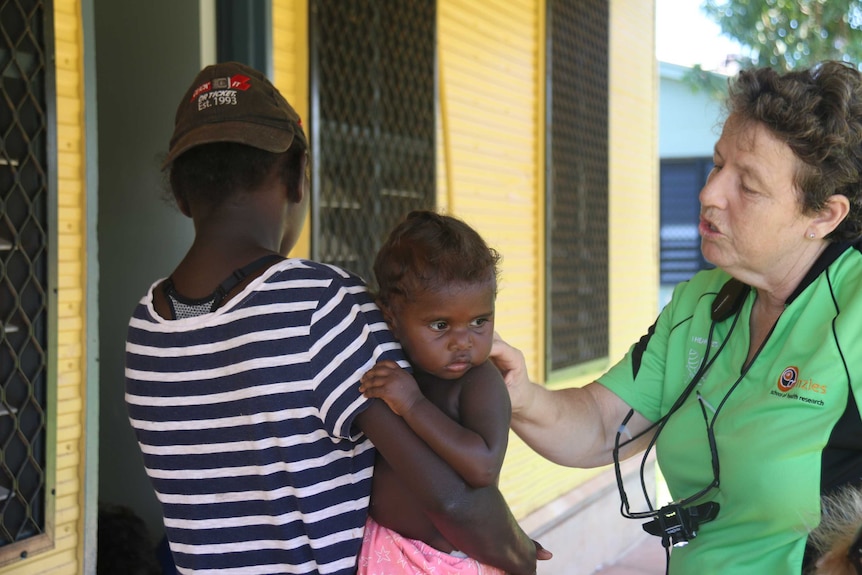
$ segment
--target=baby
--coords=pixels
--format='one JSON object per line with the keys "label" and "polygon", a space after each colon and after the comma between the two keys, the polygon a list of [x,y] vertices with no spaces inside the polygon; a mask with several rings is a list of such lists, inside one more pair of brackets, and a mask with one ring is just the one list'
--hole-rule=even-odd
{"label": "baby", "polygon": [[[499,257],[470,226],[455,218],[428,211],[413,211],[392,232],[378,254],[374,265],[378,305],[414,369],[413,375],[387,360],[378,363],[362,377],[360,389],[367,396],[383,399],[444,460],[474,488],[496,484],[506,452],[511,411],[508,393],[497,369],[488,360],[494,332],[494,316]],[[435,528],[433,520],[416,504],[416,498],[390,469],[385,459],[378,457],[375,467],[370,510],[358,572],[378,574],[423,572],[446,573],[503,573],[457,551]]]}

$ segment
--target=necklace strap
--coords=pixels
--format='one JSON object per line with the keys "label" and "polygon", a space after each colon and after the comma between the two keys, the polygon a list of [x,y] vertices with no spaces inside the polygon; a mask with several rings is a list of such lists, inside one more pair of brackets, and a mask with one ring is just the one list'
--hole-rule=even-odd
{"label": "necklace strap", "polygon": [[257,259],[243,267],[235,270],[220,284],[212,295],[215,298],[210,311],[214,311],[218,308],[225,296],[241,282],[253,272],[264,267],[268,267],[277,260],[283,260],[283,256],[276,254],[269,254]]}
{"label": "necklace strap", "polygon": [[168,301],[173,319],[182,319],[201,315],[213,312],[220,306],[226,295],[251,274],[263,267],[268,267],[277,261],[285,259],[279,254],[267,254],[238,269],[234,270],[216,289],[213,293],[203,298],[194,299],[185,297],[176,290],[171,276],[163,282],[163,291]]}

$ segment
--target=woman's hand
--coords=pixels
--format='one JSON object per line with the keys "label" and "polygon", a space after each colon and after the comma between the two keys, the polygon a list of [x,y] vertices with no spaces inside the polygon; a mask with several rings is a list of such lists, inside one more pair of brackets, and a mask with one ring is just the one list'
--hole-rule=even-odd
{"label": "woman's hand", "polygon": [[532,383],[529,379],[527,372],[525,358],[522,352],[506,342],[495,331],[490,357],[503,376],[511,400],[513,416],[526,409],[532,401],[531,391]]}
{"label": "woman's hand", "polygon": [[410,373],[404,370],[393,361],[385,360],[378,363],[361,377],[359,391],[369,398],[381,398],[393,412],[402,417],[419,401],[425,399],[415,380]]}

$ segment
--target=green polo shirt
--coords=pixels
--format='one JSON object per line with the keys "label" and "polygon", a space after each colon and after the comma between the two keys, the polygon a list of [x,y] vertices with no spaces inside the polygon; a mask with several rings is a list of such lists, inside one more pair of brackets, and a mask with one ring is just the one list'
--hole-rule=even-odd
{"label": "green polo shirt", "polygon": [[[674,501],[685,498],[708,486],[714,479],[706,425],[713,425],[720,468],[720,484],[698,501],[714,500],[722,506],[716,519],[700,526],[697,537],[685,546],[672,549],[670,571],[674,574],[778,575],[801,572],[808,532],[819,523],[821,493],[847,482],[859,483],[862,476],[862,426],[859,403],[862,394],[862,255],[858,246],[831,244],[786,304],[786,308],[748,370],[742,370],[749,350],[749,320],[756,293],[751,289],[735,315],[714,323],[710,313],[715,297],[730,276],[719,270],[704,271],[677,287],[650,334],[631,348],[624,359],[598,380],[652,422],[661,419],[696,374],[709,347],[713,361],[681,408],[669,418],[657,441],[657,458]],[[646,510],[646,503],[630,492],[631,511]],[[706,419],[697,396],[702,396]]]}

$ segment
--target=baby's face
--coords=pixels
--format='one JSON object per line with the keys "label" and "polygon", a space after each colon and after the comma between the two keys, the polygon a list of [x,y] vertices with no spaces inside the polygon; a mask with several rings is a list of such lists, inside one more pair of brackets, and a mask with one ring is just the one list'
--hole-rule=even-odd
{"label": "baby's face", "polygon": [[491,279],[483,282],[452,285],[440,290],[426,290],[398,303],[390,320],[390,326],[403,347],[409,359],[413,365],[439,378],[451,380],[459,378],[471,368],[486,361],[490,353],[494,329],[494,309],[496,290],[495,280]]}

